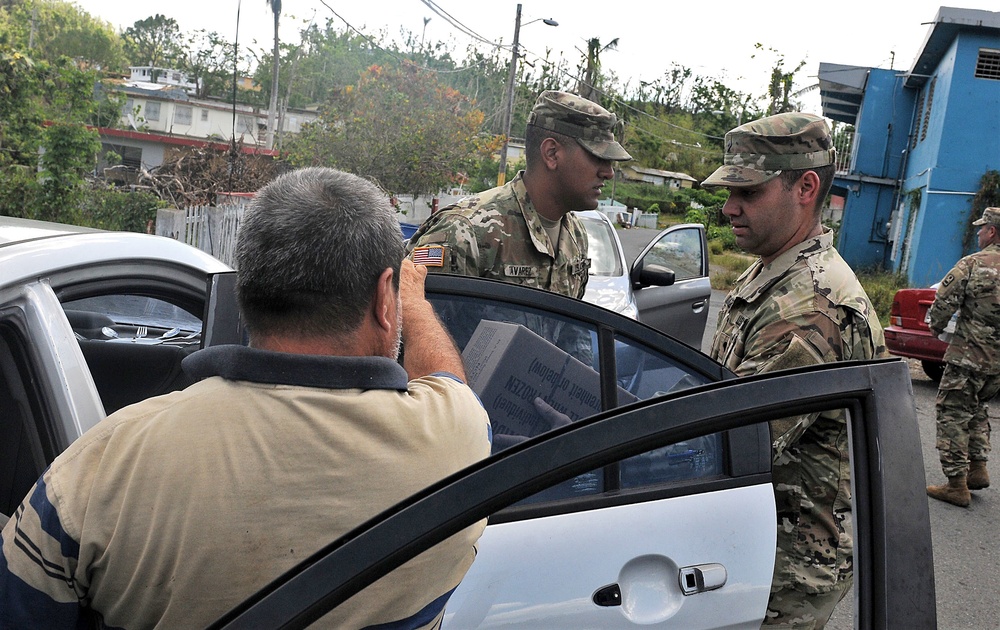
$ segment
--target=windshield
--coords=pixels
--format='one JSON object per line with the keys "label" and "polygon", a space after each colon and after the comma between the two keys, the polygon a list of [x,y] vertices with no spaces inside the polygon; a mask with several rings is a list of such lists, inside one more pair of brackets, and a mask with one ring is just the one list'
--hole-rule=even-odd
{"label": "windshield", "polygon": [[591,261],[590,274],[598,276],[622,276],[622,263],[616,243],[613,228],[606,222],[601,220],[583,216],[579,216],[586,229],[588,237],[588,255]]}

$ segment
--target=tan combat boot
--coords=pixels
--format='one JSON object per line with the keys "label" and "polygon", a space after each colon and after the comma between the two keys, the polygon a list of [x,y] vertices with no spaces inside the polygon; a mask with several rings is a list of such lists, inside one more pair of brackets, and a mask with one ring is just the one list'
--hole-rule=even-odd
{"label": "tan combat boot", "polygon": [[948,478],[948,483],[940,485],[927,487],[927,493],[930,497],[953,504],[960,507],[968,507],[971,500],[971,495],[967,486],[967,479],[965,475]]}
{"label": "tan combat boot", "polygon": [[970,460],[969,473],[967,477],[967,487],[971,490],[977,490],[989,488],[990,482],[985,460]]}

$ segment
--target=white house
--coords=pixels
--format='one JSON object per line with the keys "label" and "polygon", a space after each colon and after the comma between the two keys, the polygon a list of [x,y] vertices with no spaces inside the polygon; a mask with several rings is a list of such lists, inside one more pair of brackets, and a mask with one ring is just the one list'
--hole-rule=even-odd
{"label": "white house", "polygon": [[664,185],[672,189],[691,188],[697,180],[693,177],[687,174],[678,172],[674,172],[631,165],[625,165],[619,168],[624,180],[648,183],[659,186]]}
{"label": "white house", "polygon": [[[265,134],[267,122],[267,110],[244,104],[234,104],[212,99],[197,99],[189,95],[185,87],[145,81],[129,81],[111,88],[127,95],[122,114],[122,130],[100,129],[104,150],[112,150],[121,155],[126,166],[152,168],[162,163],[165,149],[173,145],[203,146],[207,143],[218,143],[225,147],[234,138],[245,146],[265,151]],[[317,119],[317,112],[301,109],[287,109],[279,119],[280,133],[299,133],[304,123]],[[143,66],[132,69],[141,71]]]}

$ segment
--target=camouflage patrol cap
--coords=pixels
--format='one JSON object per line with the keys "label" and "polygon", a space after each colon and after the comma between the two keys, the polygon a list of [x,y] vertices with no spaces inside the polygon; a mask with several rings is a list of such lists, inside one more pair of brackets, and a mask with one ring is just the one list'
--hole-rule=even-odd
{"label": "camouflage patrol cap", "polygon": [[973,222],[972,225],[977,226],[981,226],[986,224],[990,224],[996,226],[1000,226],[1000,208],[996,207],[989,207],[985,209],[981,218]]}
{"label": "camouflage patrol cap", "polygon": [[800,170],[834,164],[835,156],[830,129],[824,118],[812,114],[793,112],[766,117],[740,126],[726,133],[724,164],[701,184],[705,186],[742,187],[760,185],[778,176],[784,170]]}
{"label": "camouflage patrol cap", "polygon": [[562,134],[573,138],[589,152],[599,158],[609,160],[629,160],[633,157],[615,140],[613,132],[618,123],[618,117],[592,101],[570,93],[549,90],[542,92],[538,97],[528,119],[528,124]]}

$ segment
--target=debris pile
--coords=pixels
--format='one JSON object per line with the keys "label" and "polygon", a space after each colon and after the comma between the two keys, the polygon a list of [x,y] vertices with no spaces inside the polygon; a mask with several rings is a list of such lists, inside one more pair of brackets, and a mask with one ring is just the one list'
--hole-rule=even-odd
{"label": "debris pile", "polygon": [[151,170],[141,169],[136,180],[136,188],[148,190],[178,208],[194,205],[214,204],[218,192],[255,192],[280,173],[280,163],[270,156],[243,152],[240,144],[232,143],[227,151],[210,147],[188,147],[168,149],[161,165]]}

